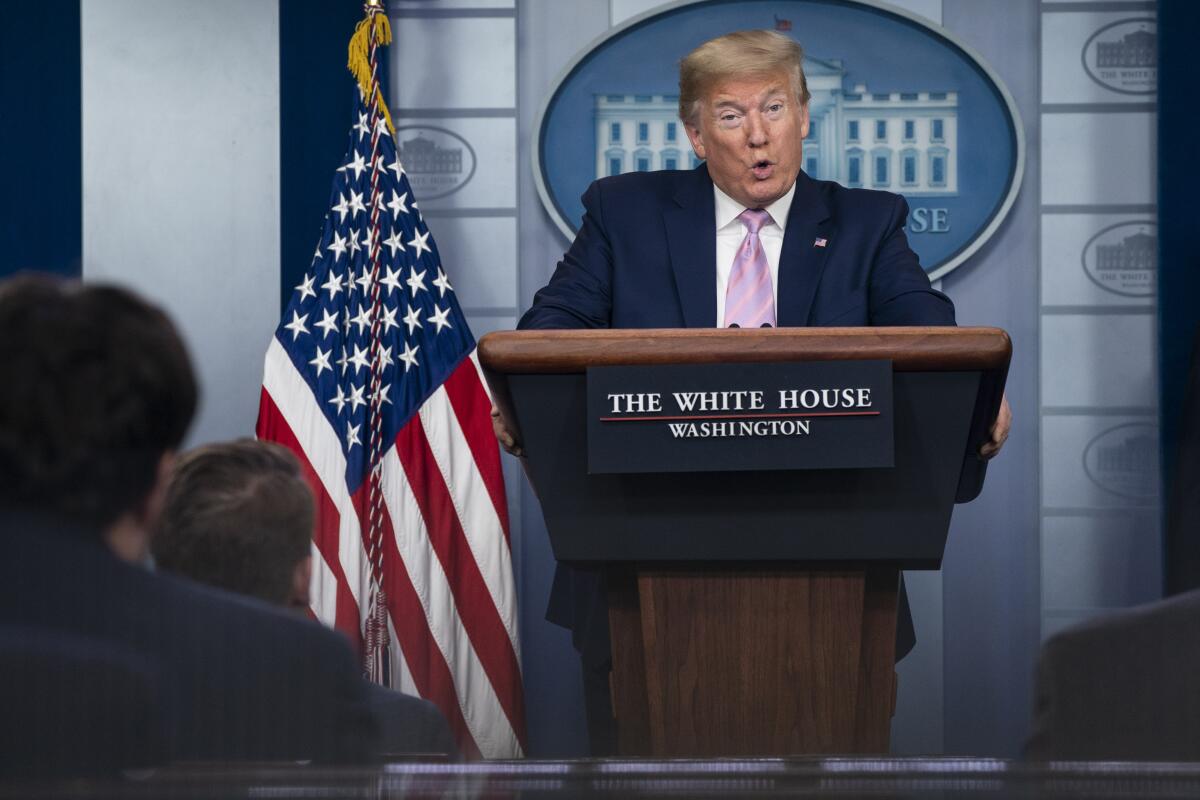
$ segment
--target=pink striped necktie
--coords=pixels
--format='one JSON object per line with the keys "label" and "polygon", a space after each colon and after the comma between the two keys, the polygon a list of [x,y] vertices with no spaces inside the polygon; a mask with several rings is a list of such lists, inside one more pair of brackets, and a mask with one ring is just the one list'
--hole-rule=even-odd
{"label": "pink striped necktie", "polygon": [[728,327],[735,324],[743,328],[759,328],[765,324],[776,325],[774,295],[767,258],[758,233],[763,226],[773,221],[769,213],[761,209],[746,209],[738,217],[747,228],[747,233],[736,253],[729,279],[725,302],[724,326]]}

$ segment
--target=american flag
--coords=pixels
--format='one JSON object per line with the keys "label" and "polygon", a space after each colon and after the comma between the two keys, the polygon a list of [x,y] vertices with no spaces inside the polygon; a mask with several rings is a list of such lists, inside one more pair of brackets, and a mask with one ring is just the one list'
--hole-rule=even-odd
{"label": "american flag", "polygon": [[[344,161],[336,170],[324,227],[310,269],[295,290],[267,352],[257,433],[290,448],[300,459],[318,502],[313,544],[312,612],[319,620],[346,633],[363,654],[369,676],[396,689],[433,700],[444,713],[466,756],[521,757],[525,749],[524,707],[506,502],[499,453],[490,424],[490,401],[475,354],[475,343],[401,163],[377,81],[376,41],[371,37],[368,84],[360,76],[356,116]],[[386,17],[371,10],[363,24],[383,26],[382,44],[390,39]]]}

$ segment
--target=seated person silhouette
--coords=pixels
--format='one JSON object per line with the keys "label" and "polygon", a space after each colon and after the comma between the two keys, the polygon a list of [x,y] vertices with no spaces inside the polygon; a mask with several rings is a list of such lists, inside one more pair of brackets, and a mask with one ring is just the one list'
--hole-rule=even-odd
{"label": "seated person silhouette", "polygon": [[[157,753],[119,753],[108,766],[145,766],[145,762],[318,760],[325,762],[369,761],[376,749],[376,725],[353,653],[340,635],[293,614],[150,569],[149,540],[163,501],[167,475],[197,406],[197,384],[184,344],[166,315],[127,290],[33,276],[0,281],[0,368],[6,373],[0,399],[0,626],[7,630],[10,652],[33,652],[40,659],[55,659],[67,648],[67,660],[100,662],[122,694],[137,702],[129,711],[162,728],[154,733]],[[112,745],[99,729],[94,736],[76,735],[79,763]],[[59,688],[41,682],[28,687],[28,708],[53,707]],[[79,720],[102,719],[113,698],[96,696],[97,709],[80,707]]]}
{"label": "seated person silhouette", "polygon": [[1195,684],[1200,659],[1200,591],[1192,591],[1161,601],[1130,609],[1068,629],[1050,638],[1043,646],[1038,667],[1034,730],[1024,749],[1026,758],[1038,760],[1117,760],[1200,761],[1200,695]]}
{"label": "seated person silhouette", "polygon": [[[247,439],[201,447],[180,457],[172,473],[160,526],[151,546],[159,569],[303,613],[309,609],[309,584],[312,570],[311,539],[315,503],[295,457],[286,448],[270,443]],[[431,702],[365,682],[381,730],[380,757],[425,755],[457,757],[457,749],[446,720]]]}

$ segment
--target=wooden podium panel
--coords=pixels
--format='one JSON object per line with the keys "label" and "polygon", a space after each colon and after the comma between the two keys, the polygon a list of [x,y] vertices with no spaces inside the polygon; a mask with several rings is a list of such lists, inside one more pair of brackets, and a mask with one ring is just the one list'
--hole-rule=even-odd
{"label": "wooden podium panel", "polygon": [[882,566],[865,569],[808,568],[775,564],[714,570],[711,566],[610,566],[609,599],[613,660],[613,700],[621,754],[663,757],[702,757],[887,752],[895,691],[894,658],[898,569]]}

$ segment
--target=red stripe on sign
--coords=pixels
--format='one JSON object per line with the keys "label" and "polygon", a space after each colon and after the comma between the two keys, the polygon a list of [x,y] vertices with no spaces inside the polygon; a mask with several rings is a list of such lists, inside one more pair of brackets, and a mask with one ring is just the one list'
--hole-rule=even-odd
{"label": "red stripe on sign", "polygon": [[[426,612],[412,583],[397,546],[392,519],[386,505],[382,508],[381,535],[383,550],[383,588],[388,598],[388,610],[401,648],[418,693],[438,706],[444,715],[464,755],[469,758],[478,758],[479,750],[468,727],[457,695],[451,670],[430,629]],[[366,495],[365,482],[354,495],[355,507],[361,508],[359,501]]]}
{"label": "red stripe on sign", "polygon": [[482,383],[474,362],[467,357],[443,384],[460,426],[471,450],[473,458],[482,477],[501,523],[506,541],[509,542],[509,522],[499,450],[490,419],[490,401]]}
{"label": "red stripe on sign", "polygon": [[430,541],[449,581],[459,615],[470,640],[523,750],[527,750],[523,704],[516,701],[522,696],[520,668],[511,641],[465,536],[454,503],[417,416],[402,428],[396,440],[397,452],[428,529]]}
{"label": "red stripe on sign", "polygon": [[299,440],[265,388],[261,391],[260,408],[256,433],[259,439],[275,442],[291,450],[299,460],[303,474],[313,493],[315,504],[313,540],[319,552],[336,580],[337,590],[335,601],[335,627],[348,637],[357,654],[361,659],[362,643],[358,608],[339,558],[339,529],[341,518],[336,506],[312,467]]}

